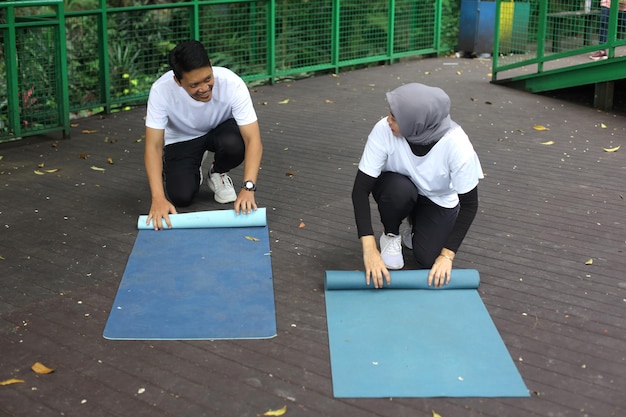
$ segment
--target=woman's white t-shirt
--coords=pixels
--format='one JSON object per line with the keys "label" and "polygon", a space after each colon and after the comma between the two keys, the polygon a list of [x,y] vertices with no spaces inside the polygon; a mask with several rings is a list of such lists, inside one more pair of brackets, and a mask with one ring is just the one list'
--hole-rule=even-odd
{"label": "woman's white t-shirt", "polygon": [[359,164],[359,170],[371,177],[378,178],[382,172],[388,171],[398,173],[409,177],[418,190],[419,194],[425,196],[438,205],[447,208],[454,208],[459,202],[458,194],[464,194],[475,188],[483,177],[482,169],[477,155],[468,137],[460,126],[451,129],[438,141],[426,155],[420,157],[413,154],[408,143],[404,137],[398,137],[394,136],[385,117],[375,124],[369,136]]}
{"label": "woman's white t-shirt", "polygon": [[249,90],[243,80],[231,70],[221,67],[212,67],[215,82],[213,88],[211,101],[201,102],[194,99],[180,86],[175,82],[173,71],[169,71],[160,77],[151,87],[147,106],[146,127],[165,130],[165,145],[190,140],[204,135],[226,120],[233,118],[239,126],[250,124],[258,120],[254,109]]}

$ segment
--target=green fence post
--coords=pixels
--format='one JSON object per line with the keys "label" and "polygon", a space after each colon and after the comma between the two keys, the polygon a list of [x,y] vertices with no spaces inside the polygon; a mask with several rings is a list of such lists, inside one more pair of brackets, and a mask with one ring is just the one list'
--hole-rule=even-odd
{"label": "green fence post", "polygon": [[271,0],[268,2],[267,25],[268,29],[267,40],[267,65],[266,70],[269,75],[269,79],[270,83],[274,83],[276,75],[276,4],[276,0]]}
{"label": "green fence post", "polygon": [[19,88],[17,76],[17,52],[16,41],[15,16],[14,7],[10,4],[7,8],[7,21],[9,25],[8,30],[8,41],[6,47],[7,55],[6,53],[7,63],[6,68],[7,72],[8,116],[9,132],[14,134],[18,138],[21,134],[21,127],[19,99]]}
{"label": "green fence post", "polygon": [[99,66],[101,71],[99,75],[101,100],[104,104],[105,113],[111,113],[111,93],[110,70],[108,52],[109,41],[108,40],[108,14],[106,0],[99,0],[98,36],[99,38]]}
{"label": "green fence post", "polygon": [[340,39],[340,0],[334,0],[333,3],[332,18],[333,22],[331,32],[332,30],[331,39],[331,64],[334,68],[334,72],[337,73],[339,72],[339,61]]}
{"label": "green fence post", "polygon": [[59,20],[58,31],[56,31],[56,35],[58,48],[57,53],[57,59],[59,71],[57,78],[57,91],[61,94],[61,98],[59,108],[59,119],[62,123],[63,127],[63,137],[66,138],[70,136],[69,100],[68,71],[67,65],[66,42],[64,3],[62,0],[57,7],[58,7],[57,15]]}
{"label": "green fence post", "polygon": [[390,65],[394,62],[394,48],[395,26],[395,0],[388,0],[388,19],[387,42],[387,52]]}

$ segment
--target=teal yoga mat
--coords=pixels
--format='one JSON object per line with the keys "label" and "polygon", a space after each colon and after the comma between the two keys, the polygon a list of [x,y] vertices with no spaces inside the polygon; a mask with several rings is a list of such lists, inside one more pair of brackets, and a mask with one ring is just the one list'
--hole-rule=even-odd
{"label": "teal yoga mat", "polygon": [[378,290],[365,284],[365,273],[358,271],[326,271],[325,292],[333,389],[334,396],[340,398],[427,397],[528,397],[529,393],[514,363],[477,291],[480,281],[478,271],[455,269],[449,286],[439,288],[427,287],[427,270],[391,271],[391,285]]}
{"label": "teal yoga mat", "polygon": [[209,211],[171,215],[172,229],[156,231],[145,224],[146,216],[140,216],[137,223],[139,231],[123,275],[103,333],[104,338],[115,340],[185,340],[250,339],[269,338],[277,335],[269,238],[265,208],[260,208],[253,213],[236,215],[234,210]]}

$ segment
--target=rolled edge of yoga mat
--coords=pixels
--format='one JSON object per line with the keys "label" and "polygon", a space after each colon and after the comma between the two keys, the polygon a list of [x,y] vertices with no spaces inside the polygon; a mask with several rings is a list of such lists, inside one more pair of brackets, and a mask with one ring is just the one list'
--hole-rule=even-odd
{"label": "rolled edge of yoga mat", "polygon": [[[390,271],[391,282],[390,286],[384,283],[383,289],[431,289],[435,290],[446,289],[477,289],[480,282],[480,277],[478,271],[474,269],[453,269],[451,273],[451,279],[449,284],[441,287],[428,286],[427,283],[429,270],[412,270]],[[345,290],[368,289],[375,289],[373,282],[366,286],[365,273],[362,271],[335,271],[331,270],[326,272],[325,279],[325,290]]]}
{"label": "rolled edge of yoga mat", "polygon": [[[235,210],[221,210],[205,211],[175,214],[169,214],[171,224],[173,229],[208,228],[243,227],[266,226],[266,208],[259,208],[249,214],[236,214]],[[138,217],[137,228],[141,230],[153,229],[152,222],[146,224],[148,215],[142,215]],[[163,220],[163,229],[169,229]]]}

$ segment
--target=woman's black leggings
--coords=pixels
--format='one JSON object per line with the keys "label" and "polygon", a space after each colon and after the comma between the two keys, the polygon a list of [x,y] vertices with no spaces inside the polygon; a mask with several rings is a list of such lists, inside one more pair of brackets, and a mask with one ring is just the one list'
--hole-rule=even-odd
{"label": "woman's black leggings", "polygon": [[200,168],[205,151],[214,152],[213,168],[216,173],[225,173],[238,166],[243,162],[245,153],[245,145],[238,126],[234,119],[229,119],[216,127],[205,135],[191,140],[168,145],[164,148],[164,166],[165,186],[168,197],[175,206],[188,206],[199,190],[200,182]]}
{"label": "woman's black leggings", "polygon": [[459,212],[459,205],[450,209],[439,206],[426,197],[418,194],[417,188],[409,178],[401,174],[390,172],[383,172],[377,180],[372,193],[375,200],[378,204],[378,208],[385,233],[399,234],[399,228],[402,221],[408,217],[412,223],[413,237],[413,253],[420,269],[430,269],[438,256],[453,228]]}

